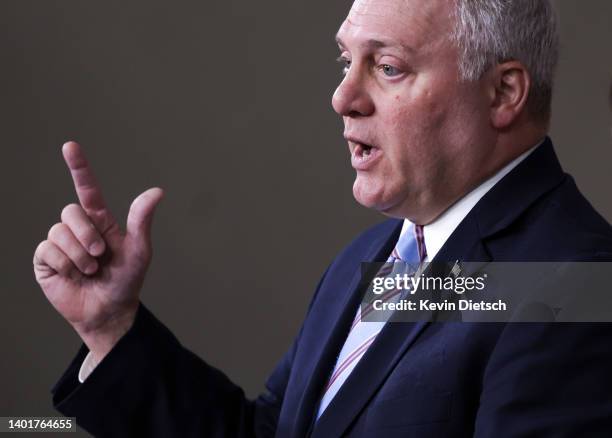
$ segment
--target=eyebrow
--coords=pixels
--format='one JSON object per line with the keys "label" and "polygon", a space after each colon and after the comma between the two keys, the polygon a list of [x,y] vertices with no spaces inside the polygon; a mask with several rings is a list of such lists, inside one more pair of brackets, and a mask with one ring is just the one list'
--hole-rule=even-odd
{"label": "eyebrow", "polygon": [[[391,47],[398,47],[408,54],[412,54],[416,51],[413,47],[400,43],[396,42],[388,41],[373,39],[368,39],[360,44],[360,46],[370,49],[377,49]],[[335,40],[340,46],[344,47],[346,46],[343,42],[339,35],[336,35]]]}

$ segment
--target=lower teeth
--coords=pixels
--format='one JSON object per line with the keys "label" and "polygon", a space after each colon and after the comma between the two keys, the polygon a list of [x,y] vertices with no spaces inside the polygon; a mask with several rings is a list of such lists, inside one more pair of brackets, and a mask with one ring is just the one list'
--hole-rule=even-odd
{"label": "lower teeth", "polygon": [[365,157],[369,156],[371,151],[371,149],[365,149],[363,154],[364,156]]}

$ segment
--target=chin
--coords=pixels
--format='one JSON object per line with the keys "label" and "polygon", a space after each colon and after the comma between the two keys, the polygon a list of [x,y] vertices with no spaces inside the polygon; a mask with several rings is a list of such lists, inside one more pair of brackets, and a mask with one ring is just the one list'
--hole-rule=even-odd
{"label": "chin", "polygon": [[376,190],[372,190],[372,185],[366,182],[361,178],[357,176],[354,182],[353,187],[353,196],[357,202],[365,207],[370,208],[375,208],[377,201],[379,198],[376,193]]}
{"label": "chin", "polygon": [[389,208],[389,204],[388,200],[385,200],[385,194],[384,185],[378,183],[373,181],[368,181],[363,178],[358,176],[355,181],[353,187],[353,194],[356,201],[365,207],[376,210],[382,213]]}
{"label": "chin", "polygon": [[353,194],[356,201],[363,206],[367,208],[373,209],[386,216],[397,218],[403,218],[402,209],[403,203],[397,201],[402,199],[402,193],[396,193],[395,197],[389,195],[389,190],[385,190],[384,184],[378,184],[374,181],[365,179],[358,176],[355,181],[353,187]]}

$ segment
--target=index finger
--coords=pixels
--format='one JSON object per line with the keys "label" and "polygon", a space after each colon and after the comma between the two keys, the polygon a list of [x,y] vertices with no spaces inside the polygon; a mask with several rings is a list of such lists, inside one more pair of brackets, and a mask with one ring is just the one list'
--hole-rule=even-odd
{"label": "index finger", "polygon": [[[64,144],[62,150],[65,161],[70,171],[78,198],[83,209],[93,218],[97,218],[108,215],[107,207],[100,188],[85,156],[79,144],[75,142],[71,141]],[[95,223],[96,226],[105,224]],[[99,230],[103,232],[106,230]]]}

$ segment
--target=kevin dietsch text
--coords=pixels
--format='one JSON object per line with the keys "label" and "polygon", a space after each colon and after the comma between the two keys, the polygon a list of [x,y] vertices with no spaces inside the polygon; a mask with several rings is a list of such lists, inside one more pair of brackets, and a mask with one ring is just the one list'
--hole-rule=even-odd
{"label": "kevin dietsch text", "polygon": [[445,300],[441,302],[432,301],[427,299],[422,299],[417,302],[403,299],[397,302],[386,302],[382,299],[378,299],[373,301],[372,305],[374,310],[379,311],[454,311],[507,311],[507,304],[501,300],[495,302],[477,301],[469,299],[460,299],[456,301],[451,301]]}

